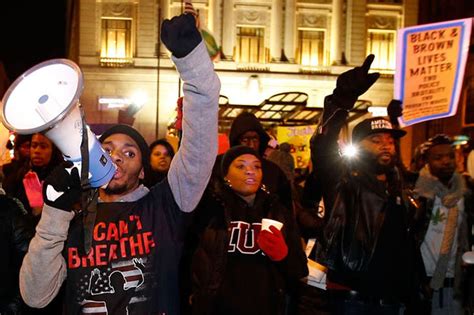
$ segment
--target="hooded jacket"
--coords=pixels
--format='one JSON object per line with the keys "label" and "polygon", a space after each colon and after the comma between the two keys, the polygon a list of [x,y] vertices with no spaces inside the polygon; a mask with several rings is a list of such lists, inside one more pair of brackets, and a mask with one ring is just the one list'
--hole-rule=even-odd
{"label": "hooded jacket", "polygon": [[270,140],[270,136],[266,133],[257,117],[253,114],[248,112],[243,112],[235,118],[232,124],[229,135],[230,146],[232,147],[240,144],[240,136],[249,131],[256,131],[260,138],[260,144],[258,152],[262,157],[267,146],[268,141]]}

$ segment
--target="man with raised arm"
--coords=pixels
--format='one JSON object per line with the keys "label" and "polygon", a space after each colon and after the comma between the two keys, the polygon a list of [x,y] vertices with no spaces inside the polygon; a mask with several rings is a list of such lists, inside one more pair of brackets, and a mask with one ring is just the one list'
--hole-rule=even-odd
{"label": "man with raised arm", "polygon": [[118,169],[106,188],[100,188],[91,246],[88,254],[81,254],[82,238],[82,217],[71,211],[81,198],[81,187],[77,169],[58,168],[46,179],[43,187],[45,204],[42,217],[21,268],[20,285],[22,296],[28,305],[39,308],[46,306],[56,295],[64,282],[66,293],[64,310],[66,314],[99,313],[118,314],[179,314],[178,291],[178,265],[181,254],[182,238],[186,225],[186,214],[195,208],[209,179],[217,151],[217,114],[220,83],[192,15],[185,14],[163,22],[161,37],[163,42],[172,53],[172,58],[183,82],[184,104],[183,137],[180,148],[172,162],[167,178],[149,190],[140,183],[149,164],[148,146],[142,136],[134,129],[126,125],[116,125],[105,132],[100,139],[104,148],[111,156]]}

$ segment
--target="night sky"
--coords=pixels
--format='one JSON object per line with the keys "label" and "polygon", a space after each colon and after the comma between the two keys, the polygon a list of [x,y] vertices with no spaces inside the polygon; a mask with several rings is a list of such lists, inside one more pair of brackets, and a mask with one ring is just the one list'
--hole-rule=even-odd
{"label": "night sky", "polygon": [[66,31],[66,4],[67,0],[50,0],[46,1],[28,0],[16,0],[12,1],[1,1],[0,8],[0,58],[3,62],[9,78],[11,82],[28,69],[38,63],[53,58],[62,58],[66,57],[66,49],[65,45]]}

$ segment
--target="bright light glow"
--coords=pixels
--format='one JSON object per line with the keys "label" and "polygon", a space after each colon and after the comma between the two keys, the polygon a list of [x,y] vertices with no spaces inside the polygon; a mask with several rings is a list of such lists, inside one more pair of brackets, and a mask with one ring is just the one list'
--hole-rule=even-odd
{"label": "bright light glow", "polygon": [[106,109],[120,108],[124,108],[130,105],[131,102],[132,101],[126,98],[112,97],[99,97],[98,101],[100,105],[101,105]]}
{"label": "bright light glow", "polygon": [[387,110],[387,108],[382,106],[371,106],[367,108],[369,109],[368,110],[372,115],[372,116],[376,117],[381,116],[386,116],[388,115]]}
{"label": "bright light glow", "polygon": [[132,104],[140,108],[148,101],[148,97],[146,93],[143,91],[136,91],[132,96],[131,98]]}
{"label": "bright light glow", "polygon": [[342,153],[344,157],[351,158],[355,157],[357,154],[357,148],[354,146],[350,144],[351,145],[346,145],[346,146],[342,148]]}

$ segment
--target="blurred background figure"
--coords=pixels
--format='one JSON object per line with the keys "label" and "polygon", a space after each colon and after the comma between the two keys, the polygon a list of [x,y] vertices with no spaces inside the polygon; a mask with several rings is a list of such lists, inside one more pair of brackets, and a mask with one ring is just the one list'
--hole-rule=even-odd
{"label": "blurred background figure", "polygon": [[290,154],[291,148],[290,143],[284,142],[279,145],[278,149],[272,151],[268,157],[268,159],[276,164],[281,168],[292,185],[293,185],[295,177],[295,161],[294,157]]}
{"label": "blurred background figure", "polygon": [[35,221],[39,221],[39,217],[41,213],[42,206],[36,197],[41,198],[42,194],[41,187],[41,183],[54,168],[57,165],[64,161],[62,154],[56,146],[47,137],[40,133],[37,133],[31,136],[30,155],[29,163],[26,163],[15,172],[4,178],[4,188],[7,194],[20,200],[29,214],[36,218]]}
{"label": "blurred background figure", "polygon": [[159,182],[163,180],[166,176],[170,167],[171,161],[173,159],[175,152],[173,147],[166,139],[160,139],[155,141],[149,146],[150,150],[150,163],[151,169],[145,174],[145,178],[144,182],[145,186],[150,187]]}
{"label": "blurred background figure", "polygon": [[30,155],[30,149],[31,135],[24,135],[16,134],[13,142],[13,146],[11,147],[12,143],[9,139],[6,145],[8,149],[14,149],[14,155],[10,163],[2,165],[2,171],[5,177],[9,176],[17,172],[24,164],[28,162]]}
{"label": "blurred background figure", "polygon": [[[41,315],[58,315],[62,313],[62,302],[63,295],[62,291],[49,305],[41,309],[30,308],[21,301],[18,289],[18,276],[23,257],[26,253],[29,243],[35,232],[35,227],[39,221],[43,204],[42,195],[42,182],[53,169],[64,160],[60,151],[47,137],[40,133],[28,136],[18,135],[14,146],[19,158],[16,163],[4,178],[3,186],[7,194],[11,199],[0,197],[0,219],[5,228],[0,227],[2,241],[0,245],[3,253],[9,253],[2,266],[2,270],[7,270],[12,285],[5,291],[5,297],[10,297],[9,301],[5,300],[6,314]],[[12,307],[21,307],[21,313],[10,312]],[[4,281],[4,285],[11,284],[8,281]],[[2,308],[0,314],[4,313]]]}
{"label": "blurred background figure", "polygon": [[27,251],[29,243],[34,234],[34,228],[31,223],[27,218],[27,214],[20,201],[0,193],[0,250],[2,253],[2,258],[0,261],[0,276],[2,280],[0,283],[0,314],[24,314],[25,308],[26,307],[21,298],[19,290],[19,271],[23,258]]}
{"label": "blurred background figure", "polygon": [[[471,294],[466,286],[467,274],[468,269],[461,262],[461,256],[471,249],[471,239],[472,223],[468,221],[472,218],[472,191],[467,189],[466,178],[461,175],[456,168],[455,142],[448,136],[444,134],[439,134],[425,141],[423,148],[426,164],[421,170],[415,188],[415,192],[420,200],[424,202],[425,206],[418,224],[419,228],[415,233],[419,253],[418,268],[421,272],[420,276],[421,280],[419,295],[422,299],[420,304],[431,310],[431,314],[465,314],[464,304]],[[419,311],[413,313],[418,315]]]}
{"label": "blurred background figure", "polygon": [[412,158],[410,162],[410,171],[417,173],[425,166],[426,162],[426,158],[424,154],[426,150],[424,142],[416,147]]}

